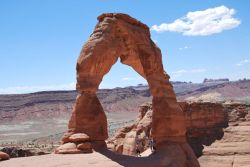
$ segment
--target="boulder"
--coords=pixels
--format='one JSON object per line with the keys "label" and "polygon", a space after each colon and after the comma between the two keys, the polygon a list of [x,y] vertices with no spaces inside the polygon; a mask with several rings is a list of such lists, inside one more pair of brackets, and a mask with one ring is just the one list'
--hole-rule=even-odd
{"label": "boulder", "polygon": [[68,137],[70,138],[68,138],[70,142],[85,142],[90,141],[90,137],[84,133],[77,133],[76,134],[72,134],[72,135]]}
{"label": "boulder", "polygon": [[85,143],[81,143],[77,145],[77,149],[81,150],[83,153],[92,153],[93,151],[92,150],[92,146],[90,142],[83,142]]}
{"label": "boulder", "polygon": [[0,152],[0,161],[4,160],[8,160],[10,158],[9,155],[1,151]]}
{"label": "boulder", "polygon": [[4,148],[0,149],[0,151],[4,152],[10,156],[11,158],[22,157],[26,157],[35,155],[35,152],[30,151],[32,150],[26,149],[25,149],[17,147],[2,147]]}
{"label": "boulder", "polygon": [[68,132],[64,133],[63,138],[62,136],[62,140],[61,138],[63,144],[70,142],[69,137],[73,134],[75,133],[72,132]]}
{"label": "boulder", "polygon": [[61,147],[56,148],[55,153],[58,154],[71,154],[82,153],[82,151],[78,149],[77,148],[76,144],[74,143],[67,143],[60,146]]}

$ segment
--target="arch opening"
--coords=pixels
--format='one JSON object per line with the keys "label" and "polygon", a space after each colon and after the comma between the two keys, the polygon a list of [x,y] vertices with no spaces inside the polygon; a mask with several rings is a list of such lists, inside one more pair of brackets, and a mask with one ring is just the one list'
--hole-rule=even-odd
{"label": "arch opening", "polygon": [[104,76],[102,81],[97,92],[97,95],[102,105],[108,121],[108,134],[109,138],[113,136],[116,131],[121,128],[127,126],[131,124],[135,121],[139,114],[139,106],[144,103],[152,101],[151,95],[148,89],[147,82],[146,80],[129,66],[121,63],[119,57],[117,62],[113,65],[109,72]]}
{"label": "arch opening", "polygon": [[98,89],[105,89],[122,88],[131,86],[146,85],[148,84],[147,81],[130,66],[122,63],[120,58],[118,58],[118,59],[115,63],[111,68],[109,72],[105,75],[104,76],[100,84]]}

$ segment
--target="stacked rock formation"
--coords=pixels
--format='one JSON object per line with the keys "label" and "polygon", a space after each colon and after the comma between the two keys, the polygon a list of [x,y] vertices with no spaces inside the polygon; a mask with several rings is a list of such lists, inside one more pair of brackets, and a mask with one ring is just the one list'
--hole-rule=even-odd
{"label": "stacked rock formation", "polygon": [[[143,77],[147,80],[151,92],[153,105],[152,126],[152,135],[158,148],[162,148],[163,152],[169,159],[183,167],[186,166],[199,166],[198,162],[186,140],[186,131],[184,114],[177,102],[176,97],[171,84],[169,81],[169,77],[163,69],[161,51],[150,38],[150,32],[148,26],[125,14],[117,13],[107,13],[98,17],[98,22],[93,33],[83,47],[77,62],[76,71],[77,69],[77,89],[79,93],[72,114],[68,127],[68,132],[73,134],[78,133],[84,133],[88,135],[93,143],[103,143],[108,138],[107,127],[107,120],[100,102],[96,95],[96,92],[101,82],[104,75],[108,73],[112,66],[120,57],[122,63],[130,66]],[[173,157],[176,153],[180,157]],[[173,155],[173,148],[175,148]]]}
{"label": "stacked rock formation", "polygon": [[[197,157],[199,157],[202,153],[203,145],[209,145],[216,140],[221,139],[224,133],[223,128],[227,127],[228,123],[228,112],[227,108],[221,104],[211,103],[192,103],[180,102],[179,104],[183,109],[185,116],[185,120],[187,128],[187,141],[192,147]],[[116,152],[121,154],[132,155],[136,155],[136,143],[140,143],[139,146],[140,151],[142,152],[148,149],[150,136],[150,132],[152,127],[152,116],[153,112],[151,103],[146,103],[141,105],[139,110],[140,114],[138,118],[134,124],[130,126],[125,127],[121,129],[108,141],[108,145],[110,149]]]}
{"label": "stacked rock formation", "polygon": [[153,114],[152,108],[152,104],[148,103],[144,103],[146,104],[141,105],[139,111],[140,114],[134,124],[122,128],[118,130],[114,136],[107,141],[108,145],[108,148],[115,152],[126,155],[136,155],[136,144],[140,142],[139,147],[140,152],[144,152],[148,147],[149,143],[149,139],[151,138],[152,120],[152,112]]}
{"label": "stacked rock formation", "polygon": [[55,150],[55,153],[60,154],[69,154],[86,153],[92,153],[92,145],[91,145],[89,136],[83,133],[74,133],[76,134],[70,133],[65,133],[63,139],[62,138],[63,145],[59,147]]}

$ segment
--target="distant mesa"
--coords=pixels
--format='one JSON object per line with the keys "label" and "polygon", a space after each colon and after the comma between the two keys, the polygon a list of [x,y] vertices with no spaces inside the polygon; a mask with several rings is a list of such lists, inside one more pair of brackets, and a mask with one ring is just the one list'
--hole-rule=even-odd
{"label": "distant mesa", "polygon": [[228,82],[231,81],[227,78],[215,79],[209,79],[205,78],[203,81],[203,83],[209,83],[222,82]]}

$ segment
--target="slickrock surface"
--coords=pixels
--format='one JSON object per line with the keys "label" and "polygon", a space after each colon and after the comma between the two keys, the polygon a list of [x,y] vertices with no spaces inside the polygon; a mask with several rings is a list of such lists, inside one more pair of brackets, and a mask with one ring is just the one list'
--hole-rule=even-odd
{"label": "slickrock surface", "polygon": [[[172,84],[170,83],[168,74],[163,70],[161,51],[151,39],[149,28],[144,24],[128,15],[119,13],[106,13],[98,17],[98,22],[93,33],[85,44],[82,49],[76,65],[77,75],[77,89],[79,94],[77,97],[68,126],[68,133],[85,133],[90,137],[91,142],[104,141],[108,138],[107,123],[107,119],[102,106],[96,94],[98,88],[103,78],[120,57],[122,63],[130,66],[143,77],[147,80],[152,97],[152,105],[154,113],[152,116],[152,135],[158,148],[164,148],[164,150],[156,152],[156,156],[165,156],[168,160],[161,164],[166,166],[169,162],[177,167],[199,167],[199,164],[192,150],[186,140],[186,130],[184,113],[177,101]],[[63,153],[67,153],[67,147],[65,150],[63,146]],[[71,148],[69,152],[72,153]]]}
{"label": "slickrock surface", "polygon": [[[27,167],[59,167],[81,167],[85,166],[96,167],[119,167],[123,166],[132,167],[148,167],[144,164],[149,164],[149,166],[158,167],[157,162],[158,164],[160,160],[154,157],[153,160],[149,160],[142,158],[121,156],[109,153],[109,157],[97,152],[89,154],[60,155],[55,154],[22,158],[14,158],[8,161],[4,161],[0,162],[0,167],[18,167],[22,166]],[[199,159],[201,167],[249,167],[250,161],[250,122],[245,122],[240,124],[237,126],[231,126],[225,129],[224,137],[220,140],[214,143],[210,146],[204,148],[204,154]],[[146,150],[145,153],[142,153],[142,156],[147,156],[152,153],[150,150]],[[150,162],[155,164],[153,166]]]}
{"label": "slickrock surface", "polygon": [[[166,155],[171,153],[165,151],[159,150],[160,154],[153,154],[146,157],[134,157],[123,155],[119,155],[108,150],[104,150],[99,152],[94,152],[90,154],[53,154],[38,156],[29,157],[21,158],[14,158],[8,161],[0,162],[0,167],[167,167],[173,167],[180,166],[182,167],[186,165],[192,165],[190,164],[182,164],[184,156],[183,155],[182,148],[171,145],[169,149],[175,150],[172,154],[175,159],[170,158]],[[146,152],[145,155],[147,156],[150,152]],[[188,147],[183,146],[184,149]]]}
{"label": "slickrock surface", "polygon": [[202,167],[250,167],[250,110],[250,106],[237,104],[233,105],[227,105],[228,109],[232,109],[229,115],[230,120],[228,128],[224,129],[224,135],[222,139],[215,142],[210,146],[204,148],[203,155],[198,159]]}
{"label": "slickrock surface", "polygon": [[250,167],[250,121],[246,122],[239,123],[237,126],[231,126],[225,129],[224,137],[221,140],[217,141],[210,146],[209,147],[205,147],[203,151],[203,155],[199,158],[199,162],[200,162],[202,167]]}

